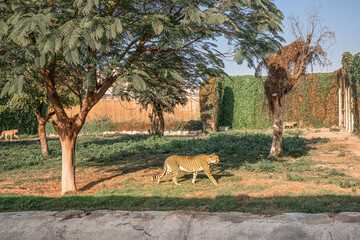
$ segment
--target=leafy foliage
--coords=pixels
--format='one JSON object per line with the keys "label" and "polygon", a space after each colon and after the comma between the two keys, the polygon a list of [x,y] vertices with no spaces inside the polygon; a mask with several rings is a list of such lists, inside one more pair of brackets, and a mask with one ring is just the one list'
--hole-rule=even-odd
{"label": "leafy foliage", "polygon": [[[109,77],[116,68],[119,76],[127,76],[129,72],[133,77],[138,79],[143,76],[133,74],[135,69],[130,67],[131,63],[146,61],[146,54],[150,52],[165,54],[189,47],[200,56],[205,56],[210,64],[222,65],[221,61],[210,51],[211,45],[205,41],[224,34],[234,46],[234,50],[252,65],[254,60],[278,48],[281,40],[277,33],[281,28],[282,14],[270,0],[253,1],[243,1],[233,0],[220,3],[205,1],[201,1],[197,3],[190,1],[167,1],[163,2],[133,1],[121,2],[85,1],[79,0],[71,2],[54,1],[50,2],[44,0],[36,1],[27,1],[4,3],[0,6],[2,14],[0,20],[2,47],[4,53],[3,60],[15,59],[31,61],[40,67],[47,66],[62,57],[68,63],[74,65],[80,65],[85,69],[93,68],[96,64],[98,69],[102,71],[101,76]],[[85,89],[93,90],[96,80],[92,78],[85,78],[81,80]],[[197,50],[203,48],[204,52]],[[209,64],[202,63],[204,67]]]}
{"label": "leafy foliage", "polygon": [[[28,66],[23,74],[16,78],[13,74],[9,74],[9,70],[15,65],[11,62],[2,64],[3,69],[2,74],[2,81],[4,85],[3,87],[0,86],[1,93],[0,98],[6,98],[2,102],[3,104],[0,108],[0,118],[3,124],[0,128],[4,130],[14,128],[19,129],[22,134],[37,134],[38,120],[35,114],[38,107],[40,111],[40,115],[48,120],[49,107],[50,103],[42,84],[41,76],[32,65]],[[60,98],[67,107],[72,106],[77,103],[73,96],[70,95],[69,89],[59,86],[58,90],[60,95]]]}
{"label": "leafy foliage", "polygon": [[[146,109],[151,108],[152,112],[149,117],[151,120],[151,127],[150,134],[157,135],[164,135],[165,123],[163,113],[168,112],[173,113],[174,109],[177,105],[184,105],[187,101],[187,94],[186,89],[190,89],[197,84],[191,80],[191,73],[186,69],[178,66],[185,63],[184,62],[180,63],[177,62],[181,56],[174,53],[155,60],[156,64],[152,66],[141,66],[136,71],[137,80],[130,84],[117,83],[114,87],[113,94],[122,96],[122,98],[135,99]],[[187,81],[182,77],[184,76],[188,77]],[[196,62],[194,62],[194,69],[196,69]],[[179,69],[179,72],[175,69]]]}
{"label": "leafy foliage", "polygon": [[33,134],[37,133],[38,124],[33,109],[29,108],[27,104],[29,103],[27,99],[21,96],[17,95],[12,98],[6,98],[0,99],[0,131],[8,130],[13,129],[19,129],[19,134]]}
{"label": "leafy foliage", "polygon": [[255,76],[234,76],[236,77],[226,78],[222,81],[220,91],[220,98],[219,102],[220,108],[219,124],[223,126],[229,126],[234,129],[261,129],[270,127],[270,123],[267,117],[266,110],[263,106],[264,102],[264,98],[263,96],[264,92],[262,84]]}

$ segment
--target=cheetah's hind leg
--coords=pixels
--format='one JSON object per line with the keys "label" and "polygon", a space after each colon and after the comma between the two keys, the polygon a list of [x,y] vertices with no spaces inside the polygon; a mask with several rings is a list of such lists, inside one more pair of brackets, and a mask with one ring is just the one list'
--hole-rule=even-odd
{"label": "cheetah's hind leg", "polygon": [[198,173],[196,172],[194,172],[193,175],[192,184],[195,184],[196,178]]}
{"label": "cheetah's hind leg", "polygon": [[177,182],[177,178],[179,171],[178,170],[174,170],[173,172],[173,176],[172,179],[176,186],[177,185],[181,185]]}

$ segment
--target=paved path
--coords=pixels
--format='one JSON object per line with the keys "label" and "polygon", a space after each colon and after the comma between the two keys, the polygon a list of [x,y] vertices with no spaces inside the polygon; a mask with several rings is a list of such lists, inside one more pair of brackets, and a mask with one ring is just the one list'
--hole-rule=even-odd
{"label": "paved path", "polygon": [[0,213],[0,239],[4,240],[49,239],[82,239],[86,240],[117,239],[125,240],[158,239],[170,240],[175,239],[192,239],[196,240],[225,239],[247,239],[280,240],[285,239],[300,240],[356,240],[360,239],[360,213],[341,213],[331,217],[326,214],[315,214],[289,213],[270,217],[240,213],[191,213],[179,211],[159,212],[96,211],[87,213],[79,210],[71,210],[62,212],[26,212]]}

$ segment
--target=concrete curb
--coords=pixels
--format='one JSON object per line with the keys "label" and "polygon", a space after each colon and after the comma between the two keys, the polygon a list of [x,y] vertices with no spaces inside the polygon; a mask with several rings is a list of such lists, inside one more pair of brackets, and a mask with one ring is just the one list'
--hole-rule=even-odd
{"label": "concrete curb", "polygon": [[1,240],[30,239],[108,239],[136,240],[145,239],[194,239],[198,240],[221,239],[249,239],[278,240],[287,239],[296,240],[315,239],[326,240],[331,239],[336,240],[351,239],[355,240],[360,239],[360,213],[340,213],[332,217],[322,214],[287,213],[270,217],[241,213],[195,213],[179,211],[157,212],[148,211],[144,212],[112,211],[101,210],[87,213],[79,210],[70,210],[62,212],[20,212],[0,213],[0,236]]}

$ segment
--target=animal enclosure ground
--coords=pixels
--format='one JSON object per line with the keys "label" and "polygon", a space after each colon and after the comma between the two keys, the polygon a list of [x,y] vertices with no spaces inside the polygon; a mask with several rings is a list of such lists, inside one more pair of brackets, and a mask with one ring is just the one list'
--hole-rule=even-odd
{"label": "animal enclosure ground", "polygon": [[[84,210],[107,209],[142,210],[173,210],[178,209],[200,211],[237,211],[272,214],[283,212],[323,212],[360,211],[360,141],[359,137],[343,131],[331,131],[327,129],[293,129],[285,131],[282,156],[270,160],[266,159],[271,143],[270,131],[265,130],[251,131],[233,131],[194,138],[152,137],[141,135],[123,135],[83,136],[78,138],[76,154],[76,175],[78,191],[77,195],[60,197],[61,173],[61,147],[58,139],[49,139],[50,157],[42,158],[38,140],[32,139],[17,141],[0,141],[0,211],[37,210],[62,210],[75,208]],[[160,173],[165,158],[174,154],[185,155],[210,154],[215,152],[220,158],[220,164],[212,166],[212,172],[220,187],[215,187],[205,174],[199,173],[195,186],[191,182],[192,174],[182,174],[179,179],[180,186],[175,186],[169,176],[165,176],[159,185],[150,180],[152,175]]]}

